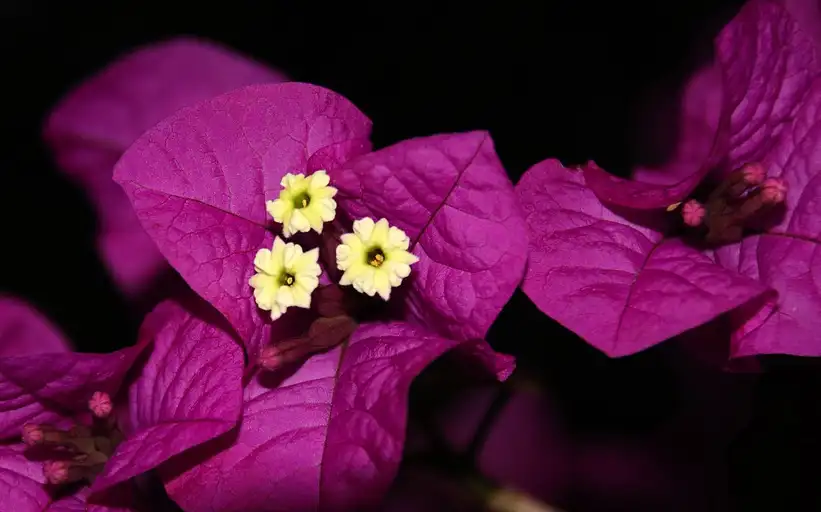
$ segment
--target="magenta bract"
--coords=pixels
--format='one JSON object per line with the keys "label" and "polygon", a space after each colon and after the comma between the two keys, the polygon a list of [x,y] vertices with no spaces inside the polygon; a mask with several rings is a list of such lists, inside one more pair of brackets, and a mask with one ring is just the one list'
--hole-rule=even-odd
{"label": "magenta bract", "polygon": [[253,259],[258,250],[272,245],[273,236],[264,203],[278,193],[281,177],[288,172],[305,172],[311,157],[322,149],[356,140],[365,140],[365,147],[351,147],[345,158],[369,149],[370,121],[342,97],[318,87],[301,84],[280,84],[248,87],[181,110],[146,133],[127,151],[115,169],[115,180],[124,187],[144,228],[162,253],[195,291],[222,312],[242,337],[251,356],[255,358],[261,347],[278,327],[257,308],[248,279],[254,274]]}
{"label": "magenta bract", "polygon": [[448,350],[456,350],[505,379],[512,370],[512,361],[496,355],[482,342],[458,342],[442,338],[417,327],[402,323],[362,325],[345,345],[312,357],[292,374],[259,373],[246,387],[243,415],[238,431],[216,445],[202,447],[201,463],[193,466],[184,463],[163,469],[169,493],[184,509],[195,511],[249,511],[276,510],[356,510],[379,501],[396,474],[404,443],[408,392],[411,381],[432,361]]}
{"label": "magenta bract", "polygon": [[637,222],[629,217],[623,217],[607,208],[586,185],[582,171],[564,168],[557,160],[549,160],[536,165],[527,172],[517,186],[531,233],[531,254],[523,289],[540,309],[610,356],[617,357],[635,353],[715,318],[722,313],[742,305],[767,293],[766,287],[717,264],[707,255],[675,238],[665,238],[663,232],[652,227],[652,222]]}
{"label": "magenta bract", "polygon": [[[542,310],[608,354],[616,356],[637,352],[730,311],[735,325],[730,352],[731,357],[765,354],[821,355],[821,346],[815,334],[819,327],[819,284],[809,278],[821,262],[816,255],[821,214],[817,204],[821,128],[817,114],[821,82],[814,30],[820,19],[795,19],[801,3],[757,0],[748,3],[717,37],[715,66],[699,71],[685,89],[679,143],[669,164],[661,169],[638,169],[634,181],[615,178],[591,163],[582,172],[564,169],[555,160],[542,163],[530,170],[516,187],[525,205],[531,236],[530,262],[523,289]],[[671,231],[670,217],[708,173],[732,194],[741,177],[760,188],[729,203],[729,214],[706,207],[704,222],[711,225],[707,238],[722,242],[708,247]],[[687,224],[698,226],[702,215],[687,202],[682,210]],[[772,198],[784,201],[762,215],[755,213]],[[760,184],[754,169],[762,169],[769,178]],[[730,215],[717,224],[711,219],[718,215]]]}
{"label": "magenta bract", "polygon": [[[370,120],[343,96],[313,85],[290,83],[247,87],[183,109],[148,131],[126,152],[115,169],[115,178],[127,193],[142,224],[167,259],[195,291],[219,310],[243,339],[250,362],[275,371],[257,373],[245,389],[244,413],[238,430],[203,448],[202,463],[165,469],[168,493],[188,510],[265,510],[275,501],[282,510],[336,510],[362,507],[379,499],[396,473],[404,440],[408,385],[427,364],[449,349],[460,350],[501,379],[513,370],[513,359],[493,353],[482,338],[520,281],[526,259],[527,233],[511,187],[487,133],[475,132],[413,139],[370,153]],[[362,217],[383,218],[409,235],[411,252],[419,258],[411,276],[390,299],[393,315],[355,322],[336,308],[344,303],[339,286],[326,286],[314,292],[318,318],[304,337],[288,337],[300,329],[301,316],[290,312],[275,321],[257,307],[249,280],[255,273],[254,260],[258,250],[270,247],[279,228],[266,211],[266,201],[277,198],[285,173],[308,174],[324,169],[337,189],[337,218],[341,224]],[[322,244],[333,245],[336,224],[323,232]],[[338,269],[323,259],[325,283]]]}
{"label": "magenta bract", "polygon": [[181,38],[141,48],[121,58],[68,94],[52,112],[45,125],[44,136],[59,166],[80,183],[96,207],[100,222],[100,230],[97,241],[99,251],[110,272],[123,291],[131,296],[141,294],[167,265],[141,227],[120,188],[111,179],[114,165],[121,155],[142,133],[167,116],[183,107],[242,86],[258,83],[277,83],[286,79],[283,75],[245,57],[209,42],[187,38]]}
{"label": "magenta bract", "polygon": [[160,325],[153,336],[153,350],[140,375],[130,387],[128,394],[128,421],[127,435],[94,483],[92,490],[99,491],[149,470],[192,447],[218,436],[233,428],[239,418],[242,400],[242,373],[244,362],[241,347],[219,326],[189,312],[174,302],[164,302],[153,311],[146,320],[147,326]]}
{"label": "magenta bract", "polygon": [[[67,352],[63,342],[62,351],[54,351],[59,334],[35,312],[17,300],[5,299],[0,303],[4,347],[20,346],[21,340],[35,345],[41,339],[44,347],[26,347],[27,355],[0,357],[0,436],[11,442],[0,451],[0,467],[9,474],[1,482],[11,488],[2,495],[11,497],[14,510],[43,510],[50,499],[43,486],[47,478],[54,486],[93,479],[93,487],[79,487],[78,493],[51,505],[56,510],[70,510],[102,495],[102,491],[156,467],[171,457],[234,428],[239,417],[242,399],[242,376],[244,361],[241,347],[221,328],[171,302],[161,304],[146,318],[137,345],[109,354],[87,354]],[[29,461],[19,440],[22,432],[24,443],[39,451],[39,462]],[[75,468],[65,459],[66,449],[89,463]],[[132,372],[134,378],[128,389],[120,389],[127,372]],[[16,328],[11,330],[7,313],[16,313]],[[92,507],[113,511],[119,508],[100,504]],[[136,366],[137,358],[146,351],[151,352]],[[32,338],[32,333],[45,333],[50,335]],[[223,321],[215,312],[211,312],[218,321]]]}
{"label": "magenta bract", "polygon": [[284,173],[306,173],[325,168],[340,191],[337,200],[349,218],[367,215],[383,216],[409,234],[413,252],[421,258],[415,278],[407,283],[406,318],[458,339],[481,337],[518,284],[525,261],[526,234],[510,184],[486,134],[477,132],[415,139],[369,154],[370,121],[343,97],[316,86],[297,83],[247,87],[178,112],[141,137],[117,165],[114,178],[124,186],[145,229],[171,263],[199,294],[223,313],[242,336],[252,357],[280,326],[272,323],[256,307],[247,280],[252,276],[255,251],[271,245],[274,226],[265,210],[265,200],[276,197]]}

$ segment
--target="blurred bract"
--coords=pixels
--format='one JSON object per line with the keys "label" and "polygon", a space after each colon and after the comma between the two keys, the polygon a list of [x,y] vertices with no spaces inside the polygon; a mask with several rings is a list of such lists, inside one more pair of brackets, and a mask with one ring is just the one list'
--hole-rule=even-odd
{"label": "blurred bract", "polygon": [[124,193],[112,179],[114,165],[123,153],[141,134],[178,109],[246,85],[261,83],[276,83],[286,80],[284,75],[263,65],[215,44],[195,39],[183,38],[147,46],[121,58],[71,91],[54,109],[46,121],[43,134],[59,166],[83,187],[96,208],[98,216],[98,249],[112,276],[125,294],[136,298],[168,267],[151,240],[143,231]]}

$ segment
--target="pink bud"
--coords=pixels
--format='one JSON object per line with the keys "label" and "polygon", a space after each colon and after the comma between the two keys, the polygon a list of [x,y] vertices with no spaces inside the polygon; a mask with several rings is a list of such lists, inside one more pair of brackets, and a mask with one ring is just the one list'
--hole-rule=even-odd
{"label": "pink bud", "polygon": [[271,371],[276,370],[282,363],[282,359],[280,355],[280,351],[274,345],[269,345],[261,348],[258,360],[259,367]]}
{"label": "pink bud", "polygon": [[44,433],[40,425],[34,424],[25,424],[22,430],[22,437],[25,444],[29,446],[33,446],[42,443],[44,438]]}
{"label": "pink bud", "polygon": [[761,184],[761,196],[764,203],[769,204],[777,204],[785,200],[787,189],[787,185],[782,179],[776,178],[768,178]]}
{"label": "pink bud", "polygon": [[766,170],[762,164],[755,162],[745,164],[742,168],[743,176],[746,183],[750,185],[759,185],[766,179]]}
{"label": "pink bud", "polygon": [[43,464],[43,473],[47,480],[52,484],[61,484],[66,483],[69,479],[70,461],[59,460],[57,461],[48,461]]}
{"label": "pink bud", "polygon": [[94,415],[99,418],[106,418],[111,413],[112,407],[111,397],[108,393],[97,391],[92,396],[88,403],[89,408]]}
{"label": "pink bud", "polygon": [[692,227],[699,226],[703,221],[706,214],[705,208],[697,201],[693,200],[689,200],[684,205],[682,209],[682,216],[685,224]]}

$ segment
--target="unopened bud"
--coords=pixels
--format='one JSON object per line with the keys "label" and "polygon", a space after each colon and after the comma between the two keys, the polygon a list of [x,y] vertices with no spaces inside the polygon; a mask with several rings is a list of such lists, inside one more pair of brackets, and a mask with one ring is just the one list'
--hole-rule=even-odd
{"label": "unopened bud", "polygon": [[94,415],[99,418],[105,418],[110,415],[112,408],[112,403],[110,395],[108,393],[97,391],[92,396],[88,403],[89,408]]}
{"label": "unopened bud", "polygon": [[772,205],[783,202],[786,196],[787,186],[783,180],[778,178],[768,178],[761,184],[761,196],[764,203]]}
{"label": "unopened bud", "polygon": [[22,430],[22,438],[24,443],[29,446],[40,444],[44,441],[44,434],[43,430],[40,425],[34,424],[25,424]]}
{"label": "unopened bud", "polygon": [[271,371],[275,370],[282,364],[282,360],[279,349],[275,346],[270,345],[263,347],[260,351],[259,356],[257,361],[260,367],[266,370]]}
{"label": "unopened bud", "polygon": [[311,354],[327,350],[343,343],[354,331],[359,326],[352,317],[345,316],[339,316],[330,318],[319,318],[313,322],[307,334],[303,336],[282,340],[273,345],[269,345],[261,349],[257,361],[259,366],[269,371],[277,369],[285,365],[297,362]]}
{"label": "unopened bud", "polygon": [[69,482],[69,476],[70,462],[65,460],[59,460],[57,461],[48,461],[43,464],[43,473],[48,482],[55,485]]}
{"label": "unopened bud", "polygon": [[706,215],[706,209],[697,201],[693,200],[689,200],[684,205],[682,209],[682,217],[685,224],[692,227],[696,227],[702,224]]}
{"label": "unopened bud", "polygon": [[766,170],[762,164],[755,162],[745,164],[742,168],[742,172],[745,182],[749,185],[753,185],[753,186],[761,184],[766,179]]}

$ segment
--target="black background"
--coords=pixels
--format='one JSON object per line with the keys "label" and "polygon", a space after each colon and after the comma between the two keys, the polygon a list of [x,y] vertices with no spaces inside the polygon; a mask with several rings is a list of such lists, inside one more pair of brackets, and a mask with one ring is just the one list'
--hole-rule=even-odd
{"label": "black background", "polygon": [[[323,85],[348,97],[374,121],[374,146],[378,148],[406,138],[440,132],[488,129],[513,181],[534,163],[555,156],[570,164],[592,159],[614,172],[625,173],[640,155],[633,144],[636,105],[659,80],[675,81],[693,67],[693,49],[709,49],[709,40],[742,4],[738,1],[656,2],[643,5],[612,1],[601,5],[568,1],[438,2],[280,2],[109,2],[42,2],[11,4],[2,19],[2,150],[0,154],[3,229],[2,290],[29,299],[54,320],[83,351],[109,350],[130,343],[141,315],[131,310],[110,281],[93,249],[94,215],[82,192],[58,173],[39,137],[40,125],[49,108],[73,86],[130,48],[175,35],[192,34],[210,38],[280,69],[294,79]],[[641,437],[678,407],[681,392],[672,382],[668,346],[612,362],[539,314],[524,297],[517,295],[492,330],[490,340],[498,349],[520,355],[520,363],[553,387],[571,430],[579,435]],[[810,509],[819,475],[819,380],[809,362],[778,359],[755,387],[752,417],[729,448],[716,455],[729,461],[729,475],[715,475],[719,489],[727,485],[738,508]]]}

